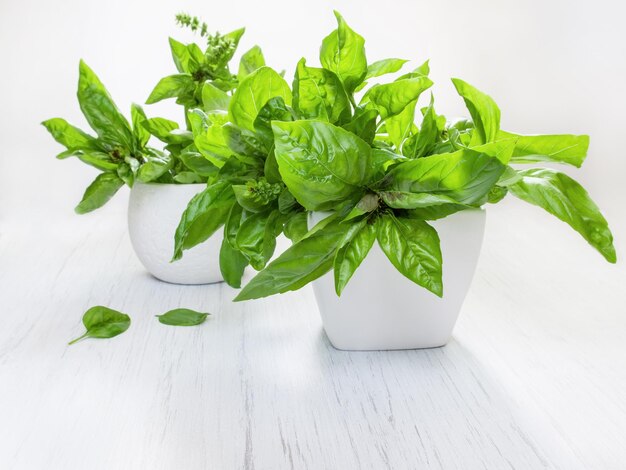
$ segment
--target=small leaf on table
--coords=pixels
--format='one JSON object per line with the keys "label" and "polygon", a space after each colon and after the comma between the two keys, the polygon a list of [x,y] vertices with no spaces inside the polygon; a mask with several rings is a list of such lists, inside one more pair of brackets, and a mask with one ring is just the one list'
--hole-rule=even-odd
{"label": "small leaf on table", "polygon": [[89,337],[94,338],[111,338],[124,332],[130,327],[131,321],[129,316],[118,311],[102,306],[96,306],[89,309],[83,316],[82,322],[87,330],[83,335],[69,342],[70,345],[75,343],[82,339]]}
{"label": "small leaf on table", "polygon": [[169,311],[161,315],[157,315],[159,322],[166,325],[177,326],[193,326],[198,325],[204,322],[209,314],[210,313],[201,313],[190,309],[182,308],[178,308]]}

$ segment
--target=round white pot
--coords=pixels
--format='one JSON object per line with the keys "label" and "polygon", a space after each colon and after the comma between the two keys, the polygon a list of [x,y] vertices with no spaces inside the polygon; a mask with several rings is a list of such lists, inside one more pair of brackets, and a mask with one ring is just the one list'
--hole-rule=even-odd
{"label": "round white pot", "polygon": [[174,247],[174,235],[182,214],[192,197],[206,188],[206,184],[147,184],[136,182],[130,192],[128,215],[128,225],[131,242],[137,256],[148,272],[162,281],[178,284],[205,284],[223,281],[219,266],[219,253],[224,233],[220,229],[205,242],[184,252],[182,259],[171,263]]}
{"label": "round white pot", "polygon": [[[376,242],[343,291],[341,297],[337,297],[334,286],[334,276],[332,271],[313,282],[313,287],[326,334],[334,347],[344,350],[386,350],[440,347],[448,342],[472,280],[481,249],[486,217],[485,210],[480,209],[462,211],[440,220],[429,222],[438,232],[442,244],[444,297],[440,298],[409,280],[397,271]],[[309,220],[309,224],[315,224],[328,215],[323,213],[312,213]]]}

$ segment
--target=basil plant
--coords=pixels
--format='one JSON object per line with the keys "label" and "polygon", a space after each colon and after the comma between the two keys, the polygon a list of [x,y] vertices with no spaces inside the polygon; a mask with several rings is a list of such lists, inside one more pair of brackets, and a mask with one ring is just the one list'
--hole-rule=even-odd
{"label": "basil plant", "polygon": [[216,88],[211,91],[211,99],[204,103],[204,109],[191,109],[187,116],[193,131],[195,149],[218,170],[214,178],[210,179],[206,188],[192,199],[183,214],[175,235],[174,261],[182,257],[183,251],[205,241],[223,226],[224,238],[220,253],[220,268],[226,282],[233,287],[240,287],[244,269],[249,265],[258,270],[263,269],[274,253],[277,237],[282,233],[295,242],[307,233],[306,213],[282,180],[276,159],[272,123],[293,121],[298,118],[292,105],[294,97],[289,86],[279,73],[264,64],[262,56],[259,51],[252,56],[243,56],[239,74],[240,83],[232,96]]}
{"label": "basil plant", "polygon": [[[292,92],[271,69],[262,68],[243,81],[229,102],[229,118],[235,125],[227,124],[226,140],[241,147],[243,156],[258,156],[258,161],[244,163],[254,170],[228,189],[224,180],[199,198],[220,200],[213,211],[226,215],[225,258],[234,249],[251,258],[264,253],[266,238],[276,225],[266,218],[265,225],[248,221],[269,210],[278,219],[288,213],[282,200],[310,211],[328,211],[328,216],[303,235],[304,223],[298,211],[291,220],[299,220],[296,242],[252,279],[234,300],[254,299],[298,289],[333,269],[337,296],[341,292],[376,241],[391,263],[404,276],[438,296],[443,296],[440,240],[430,221],[499,201],[509,194],[544,209],[571,226],[611,263],[617,261],[608,224],[583,187],[563,172],[538,166],[517,168],[518,164],[560,163],[580,167],[586,155],[589,139],[581,135],[520,135],[500,129],[500,110],[492,98],[460,79],[451,80],[465,103],[472,119],[451,121],[436,113],[432,94],[426,107],[416,107],[421,95],[432,86],[427,63],[386,83],[367,86],[370,79],[401,70],[405,60],[387,59],[368,64],[363,39],[336,13],[339,27],[323,40],[320,55],[321,68],[309,67],[303,58],[297,65]],[[203,115],[193,132],[199,149],[206,145],[207,158],[219,158],[204,140],[215,127]],[[277,187],[274,193],[256,189],[263,182]],[[202,226],[212,227],[208,215]],[[231,160],[224,161],[222,172]],[[243,157],[236,164],[243,165]]]}
{"label": "basil plant", "polygon": [[[217,174],[218,168],[197,152],[189,122],[184,130],[175,122],[161,117],[148,118],[140,105],[133,104],[131,108],[131,121],[125,118],[98,77],[84,62],[80,60],[77,98],[82,112],[95,135],[83,131],[60,118],[49,119],[42,123],[56,141],[67,149],[57,156],[61,160],[73,156],[101,171],[85,192],[83,198],[76,208],[76,212],[82,214],[101,207],[125,184],[132,187],[135,181],[146,183],[204,183]],[[178,23],[200,33],[207,43],[203,50],[197,43],[183,44],[170,38],[171,53],[179,73],[161,79],[147,100],[147,105],[168,98],[175,98],[187,114],[187,109],[206,106],[211,111],[213,93],[225,94],[234,90],[251,57],[262,57],[257,46],[245,55],[238,75],[231,73],[229,66],[244,30],[240,29],[224,35],[208,33],[206,24],[193,17],[182,14],[177,16]],[[157,149],[147,145],[151,135],[162,141],[164,149]]]}

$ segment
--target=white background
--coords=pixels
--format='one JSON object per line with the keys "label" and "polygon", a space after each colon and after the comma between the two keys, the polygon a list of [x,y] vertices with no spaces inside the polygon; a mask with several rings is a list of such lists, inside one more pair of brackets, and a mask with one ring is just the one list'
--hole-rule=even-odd
{"label": "white background", "polygon": [[[466,1],[306,1],[154,1],[146,0],[68,1],[0,0],[0,42],[2,65],[0,75],[0,221],[9,214],[38,209],[51,213],[70,213],[95,172],[78,161],[56,161],[53,156],[61,149],[38,123],[55,115],[84,125],[75,97],[78,59],[83,58],[98,73],[122,110],[127,113],[131,102],[143,103],[158,79],[176,71],[170,57],[167,36],[190,41],[192,36],[174,25],[173,14],[183,10],[201,16],[214,29],[226,32],[241,26],[248,27],[241,46],[242,51],[257,43],[262,46],[269,66],[286,70],[290,82],[294,65],[302,55],[316,65],[320,41],[335,25],[332,8],[340,10],[351,26],[365,37],[369,61],[394,56],[412,60],[415,66],[430,57],[438,112],[451,115],[466,114],[463,104],[454,92],[448,78],[459,76],[492,95],[501,107],[503,128],[526,133],[587,133],[591,135],[590,155],[582,171],[570,171],[589,189],[614,227],[622,224],[625,195],[626,155],[623,144],[626,98],[626,33],[623,2],[601,0],[547,1],[543,0],[509,1],[484,0]],[[146,106],[148,114],[181,119],[174,104]],[[113,204],[125,204],[124,190]]]}

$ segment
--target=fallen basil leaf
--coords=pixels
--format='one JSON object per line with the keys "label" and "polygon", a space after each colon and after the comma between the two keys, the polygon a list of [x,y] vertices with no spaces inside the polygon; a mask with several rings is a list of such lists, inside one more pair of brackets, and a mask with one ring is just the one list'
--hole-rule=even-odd
{"label": "fallen basil leaf", "polygon": [[87,337],[96,338],[111,338],[124,332],[130,327],[131,321],[130,317],[124,313],[102,306],[96,306],[89,309],[83,316],[82,322],[87,330],[83,335],[67,343],[71,345]]}
{"label": "fallen basil leaf", "polygon": [[160,323],[173,326],[195,326],[204,322],[209,314],[210,313],[201,313],[190,309],[182,308],[178,308],[169,311],[161,315],[156,315]]}

